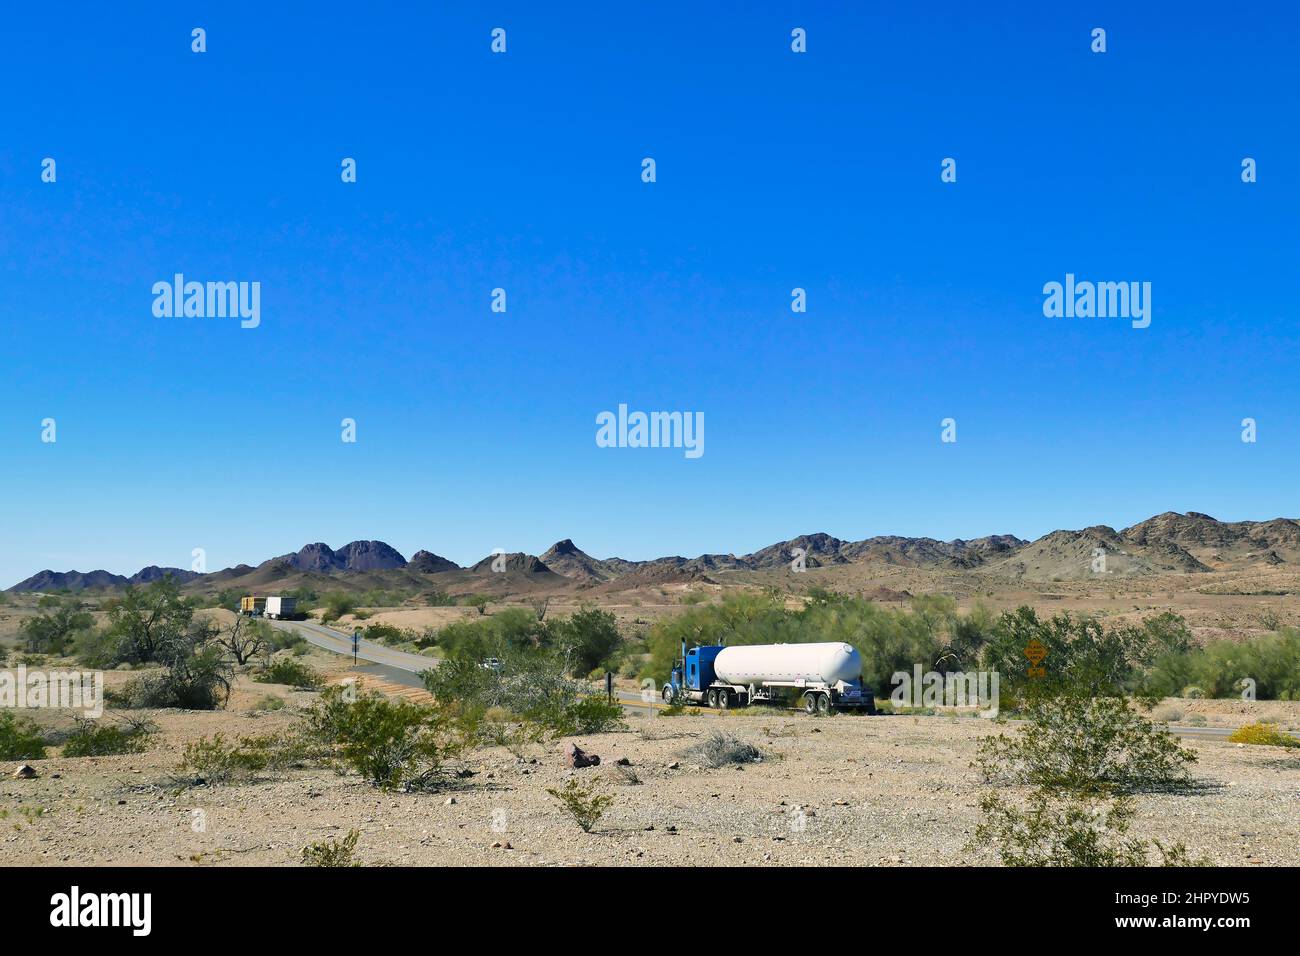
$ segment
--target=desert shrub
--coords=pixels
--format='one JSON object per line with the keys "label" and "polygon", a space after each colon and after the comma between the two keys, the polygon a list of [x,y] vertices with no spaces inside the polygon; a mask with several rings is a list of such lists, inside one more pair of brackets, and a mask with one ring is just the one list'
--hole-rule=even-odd
{"label": "desert shrub", "polygon": [[694,760],[704,766],[716,769],[727,765],[753,763],[763,760],[761,752],[754,746],[726,733],[714,731],[705,738],[684,751],[684,756]]}
{"label": "desert shrub", "polygon": [[254,710],[272,712],[281,710],[285,707],[285,703],[283,699],[272,695],[266,695],[254,704]]}
{"label": "desert shrub", "polygon": [[256,682],[279,684],[295,687],[313,689],[321,685],[322,679],[316,670],[308,665],[292,658],[280,658],[274,660],[263,670],[254,677]]}
{"label": "desert shrub", "polygon": [[344,616],[355,612],[358,605],[354,596],[339,591],[329,593],[324,596],[320,618],[322,622],[327,623],[335,621]]}
{"label": "desert shrub", "polygon": [[[980,654],[983,669],[1000,673],[1002,693],[1018,706],[1035,695],[1118,696],[1135,693],[1151,699],[1159,695],[1147,678],[1147,669],[1155,660],[1185,654],[1191,636],[1183,620],[1175,615],[1163,614],[1133,626],[1107,627],[1095,618],[1060,614],[1042,620],[1032,608],[1022,607],[1002,615],[993,627]],[[1047,655],[1042,665],[1046,676],[1029,677],[1024,649],[1035,639],[1046,648]]]}
{"label": "desert shrub", "polygon": [[448,760],[470,746],[476,738],[476,726],[450,706],[424,706],[401,700],[391,701],[376,693],[363,694],[350,701],[343,687],[327,688],[307,718],[307,737],[332,751],[337,759],[374,785],[385,788],[425,789],[432,784]]}
{"label": "desert shrub", "polygon": [[1258,699],[1300,700],[1300,631],[1288,628],[1275,633],[1252,638],[1244,641],[1218,640],[1180,654],[1172,653],[1162,655],[1154,662],[1146,682],[1152,693],[1164,696],[1180,695],[1186,698],[1209,697],[1236,697],[1241,691],[1243,677],[1255,680],[1255,694]]}
{"label": "desert shrub", "polygon": [[535,614],[523,608],[509,608],[489,617],[473,620],[451,622],[437,633],[436,642],[446,657],[478,663],[489,657],[503,657],[513,651],[529,651],[551,646],[552,634],[549,625],[538,621]]}
{"label": "desert shrub", "polygon": [[603,732],[621,726],[622,707],[607,703],[602,696],[593,694],[587,683],[571,679],[567,673],[567,658],[557,651],[506,648],[501,653],[499,667],[485,668],[478,660],[458,657],[444,660],[441,665],[422,674],[425,687],[438,701],[457,705],[464,713],[480,717],[493,708],[502,709],[529,726],[537,736],[566,736],[581,733]]}
{"label": "desert shrub", "polygon": [[1193,727],[1203,727],[1207,726],[1207,719],[1204,715],[1197,713],[1188,713],[1184,719],[1186,724]]}
{"label": "desert shrub", "polygon": [[150,738],[158,729],[149,721],[128,719],[121,724],[112,724],[102,721],[79,718],[75,729],[64,741],[62,757],[82,757],[137,753],[145,749]]}
{"label": "desert shrub", "polygon": [[125,706],[139,708],[174,708],[194,710],[210,710],[226,706],[233,678],[233,669],[219,646],[213,645],[202,645],[194,647],[176,647],[175,655],[161,672],[146,675],[131,681],[123,689],[121,698]]}
{"label": "desert shrub", "polygon": [[1181,746],[1167,731],[1160,729],[1134,711],[1126,699],[1105,697],[1093,698],[1071,696],[1031,699],[1025,714],[1027,720],[1012,737],[1002,734],[981,740],[975,765],[986,782],[1017,784],[1085,795],[1177,788],[1189,783],[1188,766],[1197,760],[1195,753]]}
{"label": "desert shrub", "polygon": [[299,632],[283,628],[278,628],[261,621],[255,621],[254,624],[267,629],[263,637],[265,645],[265,652],[269,654],[283,650],[292,650],[295,654],[306,651],[307,644],[306,638]]}
{"label": "desert shrub", "polygon": [[211,638],[214,632],[209,622],[194,622],[194,604],[181,596],[179,586],[170,574],[144,588],[127,587],[119,600],[107,602],[109,622],[102,641],[93,647],[103,659],[84,661],[90,666],[114,666],[121,663],[138,664],[172,661],[184,649]]}
{"label": "desert shrub", "polygon": [[571,703],[565,707],[562,718],[556,722],[555,731],[559,736],[568,736],[604,733],[624,728],[622,705],[616,700],[612,702],[602,695],[597,694],[586,697]]}
{"label": "desert shrub", "polygon": [[451,595],[444,591],[440,590],[434,590],[424,594],[425,603],[433,607],[444,607],[455,606],[456,600]]}
{"label": "desert shrub", "polygon": [[304,865],[316,867],[354,867],[359,865],[355,859],[355,849],[359,836],[359,831],[353,828],[340,842],[332,838],[312,843],[302,849],[301,858]]}
{"label": "desert shrub", "polygon": [[[1035,793],[1026,810],[1009,803],[1000,793],[985,793],[979,802],[984,819],[975,829],[974,843],[995,846],[1004,865],[1020,867],[1144,867],[1148,865],[1148,843],[1127,836],[1135,811],[1130,798],[1092,800],[1072,796],[1064,799],[1054,799],[1041,789]],[[1192,858],[1182,842],[1168,847],[1155,840],[1154,846],[1160,856],[1162,866],[1206,866],[1208,861]]]}
{"label": "desert shrub", "polygon": [[1281,731],[1273,724],[1259,722],[1246,725],[1239,728],[1228,738],[1231,742],[1258,745],[1263,745],[1285,747],[1300,747],[1300,739]]}
{"label": "desert shrub", "polygon": [[61,656],[73,645],[78,632],[88,631],[94,624],[93,616],[82,609],[79,603],[59,604],[56,598],[56,608],[53,613],[40,615],[23,621],[19,628],[22,645],[29,652]]}
{"label": "desert shrub", "polygon": [[614,801],[612,796],[600,793],[594,785],[583,786],[576,778],[570,778],[561,790],[548,788],[547,792],[558,800],[562,807],[584,832],[590,833]]}
{"label": "desert shrub", "polygon": [[622,642],[614,614],[592,607],[584,607],[570,616],[550,622],[551,639],[570,659],[570,673],[576,676],[586,674],[607,663]]}
{"label": "desert shrub", "polygon": [[29,718],[17,718],[12,712],[4,711],[0,713],[0,760],[8,761],[45,759],[46,753],[46,742],[43,733]]}
{"label": "desert shrub", "polygon": [[393,625],[384,623],[375,623],[367,626],[363,632],[364,638],[369,641],[393,645],[402,643],[410,639],[410,634],[402,629]]}
{"label": "desert shrub", "polygon": [[489,604],[493,601],[488,595],[478,594],[471,594],[462,597],[459,602],[462,606],[475,607],[480,615],[484,615]]}
{"label": "desert shrub", "polygon": [[1151,711],[1151,715],[1154,720],[1167,723],[1171,722],[1175,722],[1182,719],[1184,711],[1177,704],[1167,703],[1156,707]]}
{"label": "desert shrub", "polygon": [[219,785],[251,782],[268,769],[276,769],[289,759],[282,749],[282,742],[269,736],[241,736],[228,744],[223,734],[217,733],[210,738],[205,737],[187,744],[175,776],[186,785],[205,783]]}

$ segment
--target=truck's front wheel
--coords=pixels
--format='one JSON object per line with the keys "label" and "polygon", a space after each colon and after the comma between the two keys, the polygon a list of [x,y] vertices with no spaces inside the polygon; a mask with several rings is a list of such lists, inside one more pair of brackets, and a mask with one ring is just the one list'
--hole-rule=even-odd
{"label": "truck's front wheel", "polygon": [[665,704],[671,705],[674,698],[674,693],[671,685],[665,685],[662,692],[662,699]]}

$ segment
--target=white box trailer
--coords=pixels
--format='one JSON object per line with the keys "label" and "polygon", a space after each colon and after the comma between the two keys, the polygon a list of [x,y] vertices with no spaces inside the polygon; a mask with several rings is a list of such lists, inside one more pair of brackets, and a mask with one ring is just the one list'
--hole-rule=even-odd
{"label": "white box trailer", "polygon": [[294,614],[296,603],[296,599],[289,597],[272,596],[267,598],[264,612],[265,616],[272,619],[280,619]]}

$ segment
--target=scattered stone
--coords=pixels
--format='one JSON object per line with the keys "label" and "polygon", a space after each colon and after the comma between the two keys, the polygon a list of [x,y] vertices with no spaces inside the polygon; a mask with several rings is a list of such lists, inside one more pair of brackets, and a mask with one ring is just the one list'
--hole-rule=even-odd
{"label": "scattered stone", "polygon": [[444,805],[454,805],[458,802],[455,797],[449,797],[444,800]]}
{"label": "scattered stone", "polygon": [[14,771],[13,777],[17,779],[34,779],[39,776],[38,772],[31,765],[23,764]]}
{"label": "scattered stone", "polygon": [[667,765],[667,769],[671,770],[675,770],[679,768],[679,762],[673,761]]}
{"label": "scattered stone", "polygon": [[492,848],[495,849],[512,850],[513,848],[509,841],[497,841],[492,844]]}

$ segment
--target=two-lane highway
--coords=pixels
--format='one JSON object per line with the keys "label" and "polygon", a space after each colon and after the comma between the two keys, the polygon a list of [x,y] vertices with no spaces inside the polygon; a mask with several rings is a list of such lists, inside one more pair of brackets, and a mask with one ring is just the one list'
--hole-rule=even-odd
{"label": "two-lane highway", "polygon": [[[423,687],[420,672],[436,667],[441,659],[435,657],[413,654],[362,639],[358,645],[357,658],[374,666],[366,669],[404,686]],[[297,632],[315,646],[350,657],[353,652],[351,635],[310,621],[269,621],[274,626]],[[1223,739],[1234,733],[1234,728],[1169,725],[1170,732],[1189,739]],[[657,710],[664,706],[657,701],[644,701],[634,692],[620,690],[616,693],[626,708],[642,710]],[[714,714],[718,713],[703,707],[701,714]],[[1022,722],[1013,720],[1008,723],[1017,724]]]}

